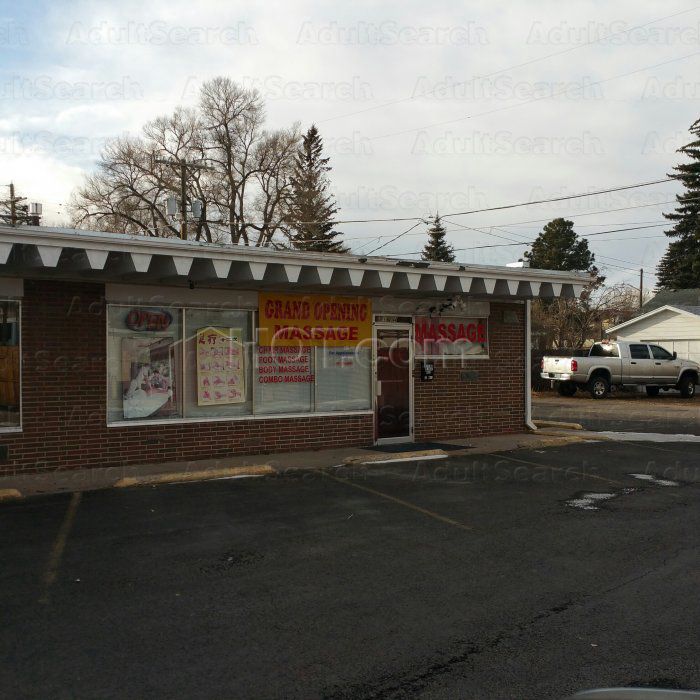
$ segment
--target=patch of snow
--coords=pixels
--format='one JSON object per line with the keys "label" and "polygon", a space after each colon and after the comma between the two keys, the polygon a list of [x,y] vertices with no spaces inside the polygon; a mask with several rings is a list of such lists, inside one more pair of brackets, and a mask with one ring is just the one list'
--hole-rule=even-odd
{"label": "patch of snow", "polygon": [[598,506],[596,504],[602,501],[616,497],[614,493],[583,493],[580,497],[565,501],[568,506],[586,510],[598,510]]}
{"label": "patch of snow", "polygon": [[592,434],[620,441],[630,441],[647,442],[664,443],[668,442],[673,443],[681,442],[690,443],[700,443],[700,435],[684,434],[645,433],[632,432],[601,431]]}
{"label": "patch of snow", "polygon": [[655,475],[637,473],[633,473],[628,475],[637,479],[646,481],[655,485],[662,486],[679,486],[678,482],[666,479],[660,479],[654,476]]}

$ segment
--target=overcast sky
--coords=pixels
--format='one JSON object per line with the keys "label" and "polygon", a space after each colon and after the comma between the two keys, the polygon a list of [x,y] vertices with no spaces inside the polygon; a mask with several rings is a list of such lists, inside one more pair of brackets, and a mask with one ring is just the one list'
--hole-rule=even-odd
{"label": "overcast sky", "polygon": [[[317,123],[331,158],[333,187],[344,219],[423,216],[490,207],[660,179],[678,162],[677,148],[688,140],[688,126],[700,116],[700,10],[679,2],[381,2],[327,3],[292,0],[285,2],[59,2],[10,3],[4,0],[0,17],[1,75],[0,137],[2,184],[14,180],[20,194],[44,203],[45,223],[66,223],[61,213],[70,193],[96,161],[105,138],[138,131],[146,120],[171,111],[177,104],[194,104],[200,82],[219,74],[260,89],[266,100],[270,127]],[[649,227],[591,237],[590,244],[612,281],[637,282],[639,266],[652,272],[666,246],[661,215],[680,188],[674,182],[553,204],[450,218],[450,241],[463,261],[500,264],[519,259],[525,247],[472,248],[534,238],[543,223],[522,223],[562,216],[572,219],[582,236],[614,228]],[[341,228],[356,252],[369,252],[405,230],[410,223],[344,224]],[[378,253],[404,256],[419,251],[423,243],[422,227],[383,247]],[[485,229],[477,233],[458,225]]]}

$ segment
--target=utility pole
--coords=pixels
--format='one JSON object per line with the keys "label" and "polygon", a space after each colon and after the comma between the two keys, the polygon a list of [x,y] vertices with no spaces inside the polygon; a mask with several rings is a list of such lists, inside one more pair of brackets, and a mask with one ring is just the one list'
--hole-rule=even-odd
{"label": "utility pole", "polygon": [[153,157],[151,162],[169,165],[180,169],[180,213],[181,217],[180,230],[180,239],[187,240],[187,168],[198,169],[213,169],[202,163],[188,162],[182,159],[173,160]]}
{"label": "utility pole", "polygon": [[9,184],[10,194],[10,215],[11,225],[14,226],[16,225],[16,204],[14,184],[12,182]]}
{"label": "utility pole", "polygon": [[11,182],[7,187],[9,187],[10,196],[8,200],[4,200],[0,201],[0,206],[4,211],[10,213],[0,213],[0,220],[7,221],[13,226],[24,224],[39,226],[40,222],[42,208],[40,203],[22,204],[27,198],[16,195],[14,183]]}
{"label": "utility pole", "polygon": [[639,307],[641,311],[641,309],[643,305],[643,279],[644,273],[643,268],[640,268],[640,273],[639,296]]}

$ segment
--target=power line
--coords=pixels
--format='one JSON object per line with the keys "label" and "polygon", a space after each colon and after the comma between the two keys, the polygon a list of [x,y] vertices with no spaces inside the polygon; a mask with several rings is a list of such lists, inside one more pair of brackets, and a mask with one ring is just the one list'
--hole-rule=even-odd
{"label": "power line", "polygon": [[[603,213],[610,213],[657,206],[664,206],[668,204],[677,204],[678,200],[668,200],[666,201],[608,209],[597,210],[592,212],[577,213],[564,215],[564,217],[578,218],[597,215]],[[528,220],[518,222],[502,223],[495,227],[504,227],[522,225],[533,223],[540,223],[552,221],[552,217],[547,218]],[[392,237],[390,233],[389,235],[371,237],[371,240],[386,238]],[[700,196],[695,198],[684,198],[683,202],[700,200]],[[343,240],[363,240],[368,238],[364,237],[346,238]],[[492,225],[480,225],[481,228],[486,228]],[[422,233],[416,234],[407,234],[410,235],[425,235]],[[448,229],[449,233],[455,229]],[[459,225],[456,221],[451,223]],[[605,225],[603,224],[590,224],[593,225]],[[355,223],[346,221],[344,223]],[[368,220],[369,223],[375,220]],[[324,239],[315,239],[319,241]]]}
{"label": "power line", "polygon": [[[669,201],[638,205],[619,208],[598,210],[593,212],[589,212],[566,215],[564,218],[568,216],[579,218],[604,213],[609,213],[634,209],[643,208],[654,206],[659,206],[669,204],[678,204],[677,200],[669,200]],[[499,226],[503,227],[528,224],[531,223],[539,223],[551,221],[551,217],[547,218],[530,220],[506,224],[499,224]],[[690,198],[682,200],[685,202],[699,200],[700,196],[696,198]]]}
{"label": "power line", "polygon": [[[502,210],[526,206],[548,202],[553,202],[579,198],[610,192],[631,189],[670,181],[676,178],[666,178],[664,179],[604,190],[567,196],[534,201],[525,203],[519,203],[462,212],[458,212],[441,216],[440,218],[443,219],[450,217],[482,212]],[[392,239],[374,249],[372,253],[384,247],[397,240],[414,228],[413,226]]]}
{"label": "power line", "polygon": [[[471,79],[454,83],[454,87],[465,85],[477,79],[487,79],[503,73],[540,62],[544,60],[577,50],[600,42],[623,34],[627,34],[655,23],[700,9],[698,6],[693,8],[655,19],[629,29],[616,32],[549,54],[517,64],[483,75],[473,75]],[[384,102],[374,106],[330,117],[319,122],[323,123],[376,110],[389,106],[428,96],[435,92],[437,87],[417,95],[413,95]]]}
{"label": "power line", "polygon": [[[536,241],[519,241],[519,242],[496,244],[490,244],[475,246],[467,248],[455,248],[454,251],[465,251],[481,249],[502,247],[523,246],[531,245]],[[609,230],[590,234],[586,238],[593,236],[603,235],[608,233],[612,233],[652,228],[667,225],[666,223],[662,224],[650,225]],[[409,255],[418,254],[423,251],[415,251],[407,253],[403,253],[400,255]],[[632,240],[631,238],[629,239],[622,239],[625,240]]]}
{"label": "power line", "polygon": [[428,223],[424,221],[419,221],[407,229],[403,232],[399,234],[389,241],[383,244],[382,244],[368,252],[367,255],[370,255],[389,244],[400,238],[404,235],[408,233],[422,223]]}
{"label": "power line", "polygon": [[[453,119],[421,126],[413,128],[372,137],[367,138],[369,141],[417,132],[425,129],[429,129],[438,126],[443,126],[463,121],[477,117],[489,115],[558,96],[568,92],[572,88],[568,86],[564,89],[559,91],[555,91],[548,95],[541,96],[522,101],[517,103],[496,108]],[[700,50],[686,55],[641,68],[625,73],[588,83],[587,87],[598,85],[666,65],[692,57],[700,54]]]}

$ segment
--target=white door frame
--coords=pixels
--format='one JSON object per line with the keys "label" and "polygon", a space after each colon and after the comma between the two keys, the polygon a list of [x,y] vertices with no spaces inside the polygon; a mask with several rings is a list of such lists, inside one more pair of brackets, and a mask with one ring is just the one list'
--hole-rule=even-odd
{"label": "white door frame", "polygon": [[[372,337],[372,387],[374,426],[374,438],[377,445],[414,442],[414,356],[413,323],[378,322],[373,324]],[[382,330],[404,330],[408,331],[409,351],[409,436],[378,438],[377,401],[377,329]]]}

